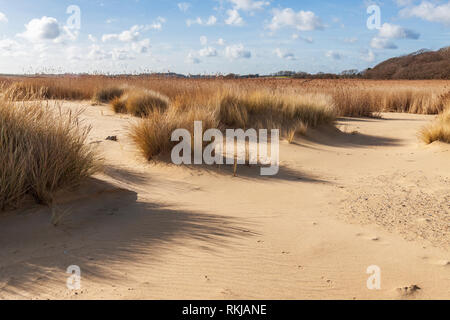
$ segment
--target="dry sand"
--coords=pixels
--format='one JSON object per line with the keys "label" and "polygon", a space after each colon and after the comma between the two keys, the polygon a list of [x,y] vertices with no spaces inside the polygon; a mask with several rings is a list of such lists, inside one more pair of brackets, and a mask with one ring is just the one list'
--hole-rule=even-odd
{"label": "dry sand", "polygon": [[[418,129],[432,120],[432,116],[401,114],[383,114],[383,119],[341,119],[338,124],[339,131],[329,128],[310,131],[308,137],[296,139],[295,144],[281,143],[281,173],[275,177],[260,177],[258,168],[238,168],[238,177],[233,177],[231,167],[181,167],[160,163],[146,163],[132,144],[126,130],[133,118],[115,115],[105,106],[91,106],[87,103],[65,103],[63,108],[87,107],[83,115],[85,123],[94,126],[89,139],[105,157],[106,170],[74,192],[60,196],[55,211],[64,217],[56,228],[50,224],[51,209],[33,206],[0,216],[0,299],[330,299],[450,299],[449,215],[450,211],[450,145],[439,143],[425,147],[417,137]],[[82,288],[76,292],[66,289],[66,268],[71,265],[79,265],[82,272]],[[373,264],[381,267],[381,290],[368,290],[366,269]],[[118,135],[119,142],[105,141],[106,136]]]}

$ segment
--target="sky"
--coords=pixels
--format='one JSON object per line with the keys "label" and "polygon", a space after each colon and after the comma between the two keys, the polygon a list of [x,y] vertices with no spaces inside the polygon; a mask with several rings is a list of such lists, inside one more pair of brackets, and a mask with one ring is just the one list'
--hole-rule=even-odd
{"label": "sky", "polygon": [[294,0],[42,0],[0,0],[0,74],[41,73],[125,73],[174,72],[186,74],[268,74],[283,70],[301,71],[310,73],[325,72],[337,73],[349,69],[363,70],[391,57],[410,53],[424,48],[434,50],[450,45],[450,1],[432,0],[386,0],[380,1],[358,0],[322,1]]}

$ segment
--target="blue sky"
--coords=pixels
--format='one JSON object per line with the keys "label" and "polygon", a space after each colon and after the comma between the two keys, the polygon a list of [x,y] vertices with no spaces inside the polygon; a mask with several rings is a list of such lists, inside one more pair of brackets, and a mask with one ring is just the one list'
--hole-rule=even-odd
{"label": "blue sky", "polygon": [[[423,48],[436,49],[450,45],[450,1],[428,0],[392,0],[374,1],[352,0],[329,1],[284,0],[93,0],[0,0],[0,73],[68,72],[137,73],[145,72],[214,73],[271,73],[281,70],[290,70],[312,72],[338,72],[348,69],[362,69],[373,66],[387,58],[412,52]],[[378,12],[372,8],[379,8],[380,16],[379,25],[373,15]],[[372,7],[371,14],[366,13],[368,7]],[[368,18],[371,22],[371,29],[367,24]]]}

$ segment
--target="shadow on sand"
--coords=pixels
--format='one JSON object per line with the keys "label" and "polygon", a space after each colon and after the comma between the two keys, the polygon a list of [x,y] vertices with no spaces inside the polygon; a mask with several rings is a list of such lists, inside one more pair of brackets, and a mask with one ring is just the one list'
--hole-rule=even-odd
{"label": "shadow on sand", "polygon": [[[152,263],[164,260],[164,254],[182,248],[200,248],[205,254],[220,254],[222,248],[235,245],[238,238],[257,236],[250,223],[239,219],[208,213],[173,209],[170,205],[139,202],[135,192],[118,188],[108,183],[92,178],[86,186],[90,191],[90,196],[59,205],[58,210],[66,215],[59,226],[55,227],[50,223],[51,209],[42,207],[29,209],[25,212],[12,212],[0,217],[0,298],[17,295],[29,298],[35,295],[45,295],[46,287],[60,288],[62,292],[67,292],[65,280],[69,276],[65,273],[68,266],[79,265],[84,275],[94,282],[96,279],[119,285],[124,275],[119,271],[115,271],[115,266],[125,263],[134,264],[151,272]],[[145,263],[136,259],[140,254],[146,254]]]}
{"label": "shadow on sand", "polygon": [[317,129],[310,129],[304,140],[317,144],[335,147],[350,147],[359,148],[371,146],[398,146],[402,145],[402,140],[398,139],[372,135],[363,134],[356,131],[348,133],[340,130],[334,127],[325,126]]}

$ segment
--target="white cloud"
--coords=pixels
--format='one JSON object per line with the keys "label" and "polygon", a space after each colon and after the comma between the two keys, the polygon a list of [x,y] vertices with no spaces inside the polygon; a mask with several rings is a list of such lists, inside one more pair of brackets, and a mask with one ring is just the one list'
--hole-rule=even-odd
{"label": "white cloud", "polygon": [[0,12],[0,23],[7,23],[8,21],[8,19],[4,13]]}
{"label": "white cloud", "polygon": [[206,46],[208,42],[208,38],[206,36],[202,36],[201,35],[200,40],[201,45],[205,46],[205,44]]}
{"label": "white cloud", "polygon": [[227,11],[228,18],[225,21],[226,24],[229,25],[241,26],[244,24],[244,20],[243,19],[240,15],[238,11],[239,10],[233,9]]}
{"label": "white cloud", "polygon": [[131,52],[125,48],[114,48],[111,53],[111,56],[113,60],[121,60],[119,61],[128,60],[134,60],[135,58],[135,56],[131,54]]}
{"label": "white cloud", "polygon": [[11,51],[15,50],[19,45],[17,42],[11,39],[4,39],[0,40],[0,50]]}
{"label": "white cloud", "polygon": [[314,12],[310,11],[303,11],[295,12],[292,8],[287,8],[282,10],[278,9],[273,9],[273,17],[271,23],[267,26],[270,30],[274,31],[284,27],[289,27],[294,28],[300,31],[322,30],[324,26],[320,18],[316,16]]}
{"label": "white cloud", "polygon": [[201,57],[214,57],[218,55],[217,50],[215,48],[211,47],[205,47],[198,52]]}
{"label": "white cloud", "polygon": [[442,23],[446,25],[450,25],[450,2],[445,3],[440,5],[436,3],[434,3],[427,1],[423,1],[418,5],[405,8],[400,11],[400,15],[404,17],[416,17],[432,22],[437,22]]}
{"label": "white cloud", "polygon": [[201,63],[200,59],[197,58],[193,53],[189,53],[186,59],[186,62],[190,64],[197,64]]}
{"label": "white cloud", "polygon": [[131,45],[132,50],[137,53],[140,54],[148,53],[149,52],[151,47],[150,44],[150,40],[148,39],[144,39],[144,40],[137,42],[133,42]]}
{"label": "white cloud", "polygon": [[100,46],[96,45],[92,45],[88,54],[88,58],[94,60],[104,60],[109,59],[113,56],[112,55],[101,48]]}
{"label": "white cloud", "polygon": [[217,19],[216,17],[212,15],[206,20],[201,19],[203,18],[198,17],[197,19],[193,20],[190,19],[186,21],[187,26],[189,26],[189,27],[195,24],[208,26],[212,26],[216,24],[217,23]]}
{"label": "white cloud", "polygon": [[82,50],[79,47],[73,46],[66,48],[66,54],[68,59],[72,61],[81,61],[83,58],[83,54]]}
{"label": "white cloud", "polygon": [[374,37],[371,41],[371,47],[377,49],[396,49],[398,48],[397,45],[388,39],[384,38]]}
{"label": "white cloud", "polygon": [[284,52],[280,49],[278,48],[273,52],[281,59],[292,60],[296,60],[295,55],[292,53],[288,52]]}
{"label": "white cloud", "polygon": [[186,2],[182,2],[177,4],[180,11],[185,12],[187,12],[191,6],[191,4]]}
{"label": "white cloud", "polygon": [[245,47],[241,44],[237,45],[227,46],[225,50],[225,54],[227,58],[232,59],[246,58],[245,59],[251,58],[251,52],[245,49]]}
{"label": "white cloud", "polygon": [[134,42],[138,41],[142,31],[154,30],[161,31],[163,25],[166,21],[166,19],[162,17],[158,17],[152,24],[146,25],[136,25],[132,26],[129,30],[126,30],[120,33],[114,34],[106,34],[102,36],[102,41],[105,42],[114,40],[118,40],[122,42]]}
{"label": "white cloud", "polygon": [[308,43],[313,43],[314,41],[312,37],[307,37],[297,34],[292,34],[292,39],[296,40],[299,39]]}
{"label": "white cloud", "polygon": [[97,42],[97,38],[91,34],[90,35],[89,33],[88,38],[91,42],[96,43]]}
{"label": "white cloud", "polygon": [[137,41],[140,35],[140,30],[143,28],[135,24],[130,30],[126,30],[121,33],[117,34],[107,34],[103,35],[102,40],[104,42],[110,41],[113,40],[118,40],[124,42],[130,42]]}
{"label": "white cloud", "polygon": [[331,50],[326,53],[326,57],[331,58],[335,60],[340,60],[342,57],[343,56],[339,53],[332,50]]}
{"label": "white cloud", "polygon": [[387,23],[384,23],[380,29],[378,35],[371,40],[371,47],[377,49],[396,49],[399,47],[395,43],[390,40],[393,39],[417,39],[421,36],[417,32],[404,28],[400,26]]}
{"label": "white cloud", "polygon": [[224,46],[226,42],[225,41],[223,38],[219,38],[217,42],[218,45],[223,46]]}
{"label": "white cloud", "polygon": [[374,52],[371,50],[366,50],[362,53],[361,58],[361,59],[368,62],[372,62],[374,61],[376,57]]}
{"label": "white cloud", "polygon": [[26,31],[18,35],[19,36],[27,39],[31,41],[35,42],[43,40],[54,40],[58,38],[61,34],[61,30],[57,20],[54,18],[45,16],[40,19],[32,19],[29,23],[25,25]]}
{"label": "white cloud", "polygon": [[232,3],[235,10],[251,11],[263,9],[265,6],[269,6],[271,2],[267,1],[263,1],[245,0],[227,0]]}
{"label": "white cloud", "polygon": [[143,29],[143,30],[147,31],[148,30],[154,30],[161,31],[164,23],[166,23],[166,19],[162,17],[158,17],[152,24],[144,26]]}
{"label": "white cloud", "polygon": [[400,27],[400,26],[387,23],[384,23],[379,31],[379,37],[383,38],[398,39],[418,39],[421,35],[412,30],[407,29]]}

